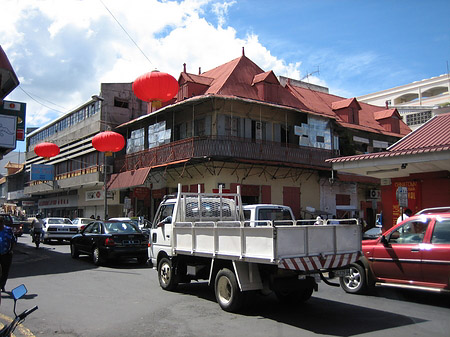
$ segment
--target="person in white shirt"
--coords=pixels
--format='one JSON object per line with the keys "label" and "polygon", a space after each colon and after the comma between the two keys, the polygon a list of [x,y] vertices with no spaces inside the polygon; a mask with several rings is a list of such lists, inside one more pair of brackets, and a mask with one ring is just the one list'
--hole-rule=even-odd
{"label": "person in white shirt", "polygon": [[406,209],[403,214],[398,217],[396,224],[397,224],[408,218],[412,215],[412,211],[410,209]]}

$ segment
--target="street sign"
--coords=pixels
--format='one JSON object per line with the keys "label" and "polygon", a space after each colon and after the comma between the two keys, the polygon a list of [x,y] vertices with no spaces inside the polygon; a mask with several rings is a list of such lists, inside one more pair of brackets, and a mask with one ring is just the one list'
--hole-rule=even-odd
{"label": "street sign", "polygon": [[25,129],[26,107],[26,103],[20,102],[7,101],[5,100],[1,106],[0,104],[0,115],[6,115],[13,116],[17,118],[16,127],[16,140],[21,141],[25,140]]}
{"label": "street sign", "polygon": [[399,188],[398,186],[396,193],[396,197],[398,201],[400,207],[404,207],[402,208],[408,207],[408,189],[409,188],[400,186]]}

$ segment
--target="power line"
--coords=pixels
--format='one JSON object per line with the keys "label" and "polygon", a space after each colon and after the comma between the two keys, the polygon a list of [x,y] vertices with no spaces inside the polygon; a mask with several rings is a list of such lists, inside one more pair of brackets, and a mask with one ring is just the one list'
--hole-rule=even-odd
{"label": "power line", "polygon": [[[39,104],[49,109],[60,113],[64,113],[64,112],[50,107],[44,104],[33,97],[33,96],[23,89],[21,85],[19,85],[19,88],[29,97],[34,101]],[[49,101],[48,102],[57,106],[60,106],[56,104]]]}
{"label": "power line", "polygon": [[135,41],[121,24],[118,20],[104,3],[102,0],[99,0],[112,17],[125,33],[134,44],[153,67],[153,64],[143,51],[138,45]]}

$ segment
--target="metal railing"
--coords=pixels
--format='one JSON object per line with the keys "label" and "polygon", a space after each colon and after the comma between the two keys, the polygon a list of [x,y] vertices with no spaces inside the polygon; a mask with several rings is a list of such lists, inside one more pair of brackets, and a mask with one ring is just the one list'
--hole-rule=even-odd
{"label": "metal railing", "polygon": [[329,150],[281,143],[277,142],[259,141],[243,138],[221,137],[193,137],[142,151],[126,155],[115,160],[114,168],[114,172],[119,172],[141,168],[162,165],[186,159],[207,157],[228,158],[244,159],[248,160],[276,162],[280,163],[306,165],[304,166],[315,168],[331,168],[331,164],[325,162],[325,160],[336,156],[336,152]]}

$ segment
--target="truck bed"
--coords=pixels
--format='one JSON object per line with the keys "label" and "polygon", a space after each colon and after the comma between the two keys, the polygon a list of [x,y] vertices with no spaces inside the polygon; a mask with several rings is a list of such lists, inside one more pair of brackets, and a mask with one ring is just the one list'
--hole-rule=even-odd
{"label": "truck bed", "polygon": [[175,222],[173,229],[173,254],[180,254],[218,258],[258,263],[275,264],[280,268],[303,271],[308,271],[339,268],[357,260],[360,256],[361,246],[361,228],[357,225],[303,225],[294,221],[293,225],[275,226],[271,224],[267,226],[250,227],[243,221],[206,222]]}

